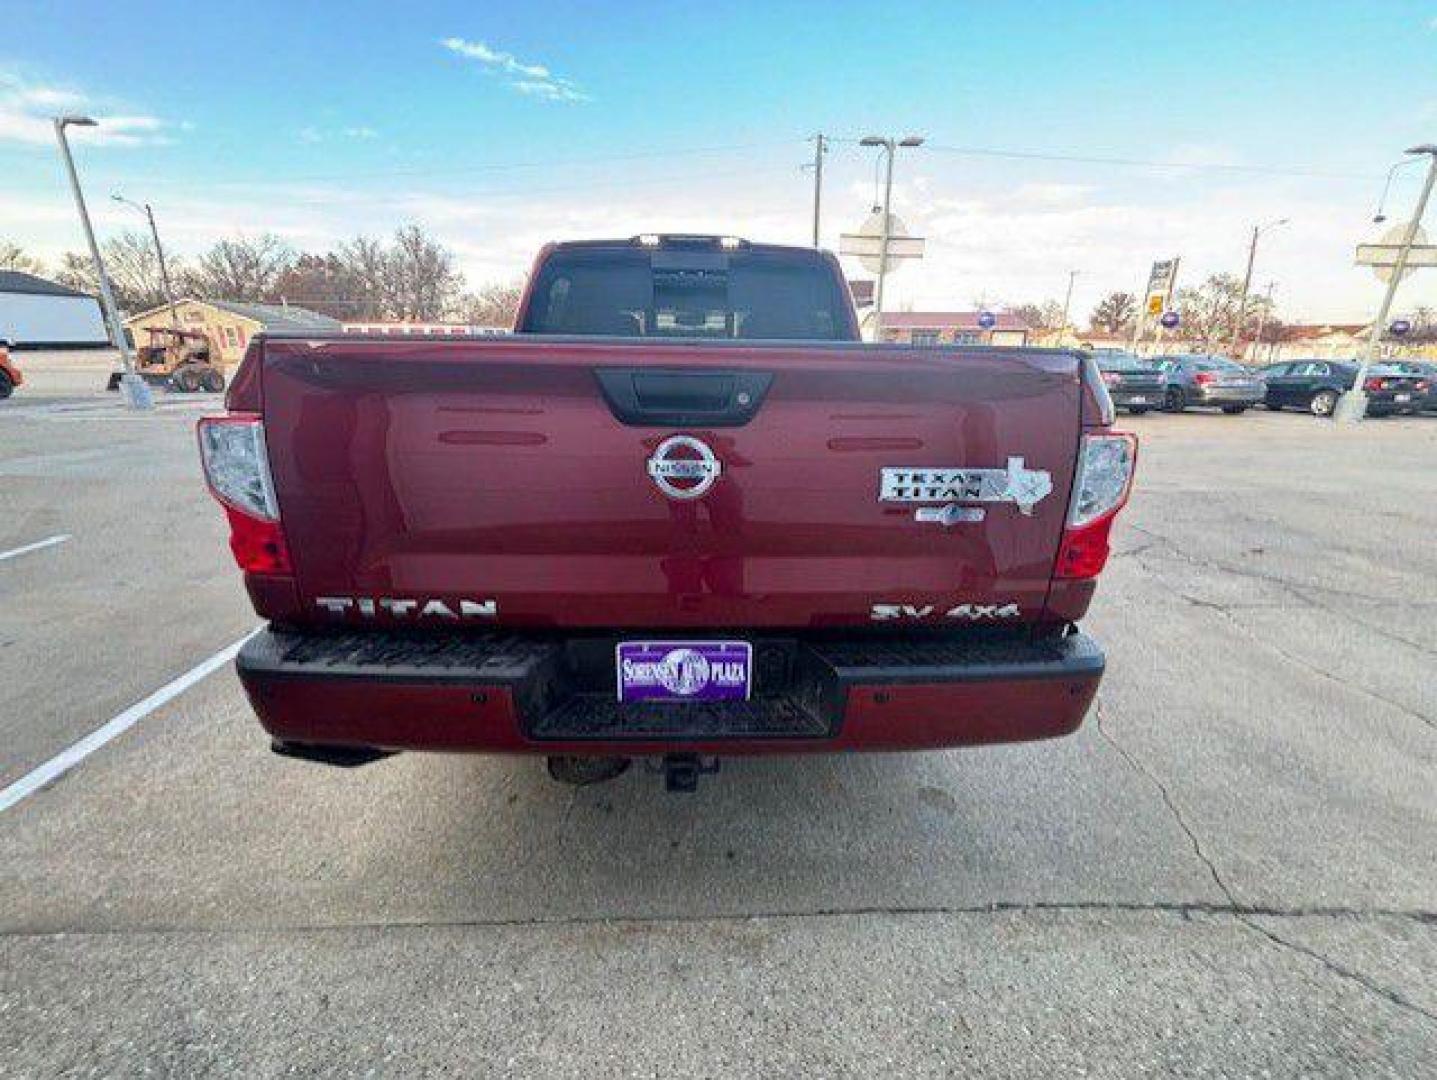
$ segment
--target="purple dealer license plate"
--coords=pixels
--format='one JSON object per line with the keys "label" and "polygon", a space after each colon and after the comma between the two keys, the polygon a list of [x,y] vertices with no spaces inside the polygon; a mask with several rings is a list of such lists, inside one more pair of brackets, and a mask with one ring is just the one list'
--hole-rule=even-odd
{"label": "purple dealer license plate", "polygon": [[618,698],[624,702],[659,701],[663,702],[745,700],[750,696],[752,664],[752,646],[745,642],[632,641],[618,643],[616,654]]}

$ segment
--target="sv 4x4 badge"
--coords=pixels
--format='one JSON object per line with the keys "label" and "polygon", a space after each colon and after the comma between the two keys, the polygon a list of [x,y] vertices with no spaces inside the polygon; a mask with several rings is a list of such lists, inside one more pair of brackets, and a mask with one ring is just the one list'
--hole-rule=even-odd
{"label": "sv 4x4 badge", "polygon": [[972,622],[999,621],[1016,618],[1021,614],[1018,603],[969,603],[957,604],[943,612],[935,605],[883,604],[873,604],[871,610],[871,620],[876,621],[921,621],[939,618],[948,620]]}

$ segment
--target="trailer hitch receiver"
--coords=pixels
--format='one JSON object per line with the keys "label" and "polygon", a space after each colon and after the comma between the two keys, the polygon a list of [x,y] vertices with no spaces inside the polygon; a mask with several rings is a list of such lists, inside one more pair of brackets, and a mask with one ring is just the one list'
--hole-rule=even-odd
{"label": "trailer hitch receiver", "polygon": [[720,766],[719,759],[715,757],[706,759],[694,754],[670,754],[664,756],[662,763],[665,787],[668,792],[691,793],[696,790],[699,776],[706,773],[718,773]]}

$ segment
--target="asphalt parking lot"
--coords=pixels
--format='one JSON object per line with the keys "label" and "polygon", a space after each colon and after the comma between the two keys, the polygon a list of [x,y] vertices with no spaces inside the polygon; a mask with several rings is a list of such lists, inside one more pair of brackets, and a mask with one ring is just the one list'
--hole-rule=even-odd
{"label": "asphalt parking lot", "polygon": [[[228,668],[196,681],[61,778],[0,814],[0,1075],[451,1071],[527,1075],[1053,1075],[1418,1076],[1437,1071],[1437,418],[1379,420],[1352,431],[1299,414],[1193,414],[1127,420],[1144,438],[1139,484],[1088,626],[1110,653],[1100,704],[1077,736],[1052,743],[936,754],[730,761],[692,797],[665,796],[658,778],[635,769],[607,786],[575,790],[550,783],[539,760],[402,756],[350,773],[272,757]],[[0,406],[0,553],[61,535],[69,538],[0,561],[0,787],[12,783],[254,627],[194,456],[192,421],[211,402],[168,398],[156,416],[137,417],[93,396],[15,399]]]}

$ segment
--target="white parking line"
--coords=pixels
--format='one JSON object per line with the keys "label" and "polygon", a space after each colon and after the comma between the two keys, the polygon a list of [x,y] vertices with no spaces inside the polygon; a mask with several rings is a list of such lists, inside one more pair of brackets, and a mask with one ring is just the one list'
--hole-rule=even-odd
{"label": "white parking line", "polygon": [[247,640],[259,631],[257,629],[221,650],[118,715],[93,732],[0,791],[0,814],[63,775],[91,754],[126,731],[148,715],[232,660]]}
{"label": "white parking line", "polygon": [[38,550],[63,543],[71,539],[71,534],[59,534],[39,541],[0,553],[0,562]]}

